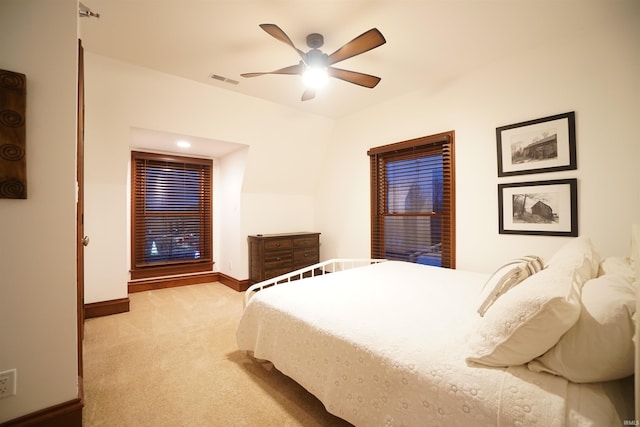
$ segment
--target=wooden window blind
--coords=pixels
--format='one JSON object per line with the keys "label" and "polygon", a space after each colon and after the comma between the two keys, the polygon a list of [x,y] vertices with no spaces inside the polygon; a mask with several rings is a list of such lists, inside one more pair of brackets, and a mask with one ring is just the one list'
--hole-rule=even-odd
{"label": "wooden window blind", "polygon": [[132,152],[132,210],[132,247],[131,278],[136,279],[208,271],[212,271],[212,160],[137,152]]}
{"label": "wooden window blind", "polygon": [[455,268],[455,211],[454,130],[443,133],[373,148],[367,152],[370,157],[371,199],[371,257],[376,258],[383,258],[451,268]]}

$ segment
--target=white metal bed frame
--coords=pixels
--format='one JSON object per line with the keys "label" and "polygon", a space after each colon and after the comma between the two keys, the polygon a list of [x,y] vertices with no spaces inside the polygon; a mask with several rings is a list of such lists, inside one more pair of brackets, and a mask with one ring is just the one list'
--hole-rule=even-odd
{"label": "white metal bed frame", "polygon": [[318,263],[278,276],[254,284],[249,287],[245,293],[243,306],[245,307],[251,297],[256,292],[262,289],[276,285],[307,277],[313,277],[335,272],[346,270],[353,268],[388,261],[385,259],[371,259],[349,258],[337,258]]}

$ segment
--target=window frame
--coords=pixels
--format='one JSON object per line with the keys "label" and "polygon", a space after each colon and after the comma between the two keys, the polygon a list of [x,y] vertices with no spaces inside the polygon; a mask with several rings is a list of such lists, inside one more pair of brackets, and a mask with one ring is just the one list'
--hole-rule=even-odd
{"label": "window frame", "polygon": [[399,215],[387,213],[387,185],[384,166],[390,161],[421,157],[430,155],[443,154],[443,213],[426,213],[414,214],[409,216],[440,216],[442,231],[442,267],[454,269],[456,265],[455,224],[455,163],[454,148],[455,134],[453,130],[441,133],[400,142],[372,148],[367,152],[370,158],[371,220],[371,258],[385,258],[385,238],[384,221],[386,217]]}
{"label": "window frame", "polygon": [[[213,196],[212,192],[213,182],[213,160],[209,159],[135,151],[131,151],[131,193],[130,197],[131,211],[131,225],[130,229],[131,257],[130,275],[132,280],[198,273],[212,271],[213,267],[212,226]],[[144,245],[136,245],[136,230],[146,216],[138,214],[136,189],[138,180],[144,178],[139,175],[143,172],[138,166],[138,162],[149,162],[153,164],[166,163],[166,164],[195,166],[202,169],[204,179],[209,178],[209,182],[200,182],[199,185],[201,189],[199,202],[201,213],[201,230],[199,243],[201,248],[201,257],[196,260],[182,260],[174,262],[169,261],[161,264],[146,264],[139,262],[139,257],[143,256],[140,250]]]}

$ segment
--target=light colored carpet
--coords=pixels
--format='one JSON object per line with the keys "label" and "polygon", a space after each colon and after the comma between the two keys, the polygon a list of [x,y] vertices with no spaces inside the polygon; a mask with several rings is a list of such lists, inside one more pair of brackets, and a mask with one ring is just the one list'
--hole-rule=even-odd
{"label": "light colored carpet", "polygon": [[242,294],[219,283],[211,283],[130,294],[130,312],[87,320],[85,325],[84,350],[84,403],[83,420],[85,426],[290,426],[351,426],[346,422],[328,413],[317,399],[298,384],[275,369],[268,363],[261,363],[237,350],[235,331],[242,309]]}

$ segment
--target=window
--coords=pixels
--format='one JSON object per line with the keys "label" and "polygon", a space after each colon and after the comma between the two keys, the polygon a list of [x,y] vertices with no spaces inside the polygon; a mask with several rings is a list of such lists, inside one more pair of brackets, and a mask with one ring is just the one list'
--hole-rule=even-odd
{"label": "window", "polygon": [[212,270],[212,161],[207,159],[201,159],[137,152],[132,152],[132,247],[131,278],[136,279],[199,272]]}
{"label": "window", "polygon": [[455,255],[454,132],[452,131],[439,134],[369,149],[371,180],[371,250],[373,258],[383,258],[451,268],[455,268]]}

